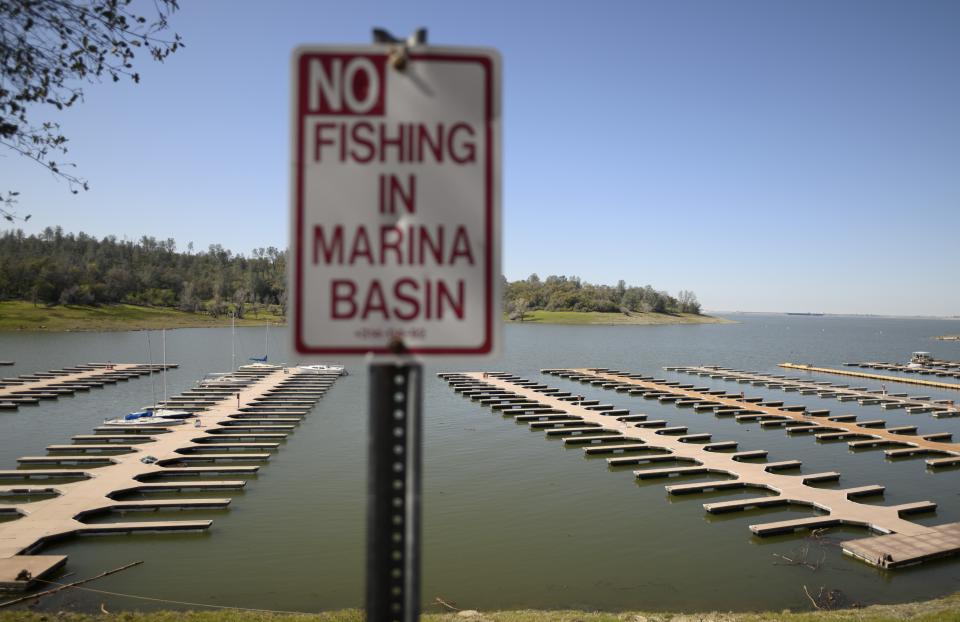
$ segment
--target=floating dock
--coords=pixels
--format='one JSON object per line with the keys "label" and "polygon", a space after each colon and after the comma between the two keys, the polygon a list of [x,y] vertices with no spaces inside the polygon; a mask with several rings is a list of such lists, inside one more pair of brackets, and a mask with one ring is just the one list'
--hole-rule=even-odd
{"label": "floating dock", "polygon": [[867,373],[847,370],[819,367],[804,364],[788,363],[782,363],[778,366],[788,369],[855,377],[869,379],[884,382],[893,382],[924,386],[941,389],[954,390],[960,390],[960,384],[948,383],[912,378],[908,378]]}
{"label": "floating dock", "polygon": [[72,395],[78,391],[88,391],[92,388],[100,388],[104,386],[177,367],[177,363],[161,364],[114,364],[88,363],[72,367],[21,375],[16,377],[0,379],[0,410],[16,410],[20,405],[35,404],[44,399],[56,399],[61,396]]}
{"label": "floating dock", "polygon": [[[644,375],[600,368],[579,369],[549,369],[542,372],[573,379],[651,399],[663,401],[664,397],[687,400],[700,412],[711,412],[719,417],[731,417],[740,422],[759,421],[762,427],[785,427],[789,435],[812,434],[819,440],[847,441],[850,448],[885,447],[885,456],[892,458],[919,455],[931,456],[925,460],[928,467],[935,469],[960,465],[960,445],[948,441],[949,433],[918,434],[916,427],[886,428],[883,420],[857,421],[849,415],[830,416],[829,410],[808,411],[803,407],[764,405],[761,398],[754,398],[656,379]],[[707,368],[674,368],[670,370],[711,369]],[[729,378],[738,378],[736,373]]]}
{"label": "floating dock", "polygon": [[821,381],[732,369],[718,366],[696,366],[692,367],[669,367],[665,370],[768,387],[788,392],[795,391],[803,395],[816,395],[823,398],[834,398],[842,402],[855,401],[862,405],[877,405],[885,409],[893,409],[904,408],[909,414],[922,413],[929,413],[935,418],[953,417],[960,416],[960,407],[947,400],[934,400],[926,396],[910,396],[906,393],[885,392],[881,390],[869,390],[864,387],[854,388],[825,381]]}
{"label": "floating dock", "polygon": [[[117,511],[214,508],[226,508],[231,499],[143,499],[140,495],[159,492],[226,491],[241,489],[246,482],[237,478],[255,474],[263,463],[336,380],[338,373],[326,374],[292,368],[241,370],[217,380],[200,383],[190,394],[209,396],[213,403],[196,412],[195,417],[180,425],[100,426],[95,434],[75,436],[72,444],[48,446],[48,456],[21,457],[19,469],[0,471],[0,479],[18,483],[0,486],[0,513],[20,517],[0,524],[0,588],[26,590],[37,579],[53,573],[67,561],[63,556],[33,555],[49,542],[71,536],[125,533],[170,533],[205,530],[213,523],[209,520],[134,522],[86,522],[91,517]],[[214,480],[182,481],[184,477],[212,476],[231,476]],[[290,397],[296,397],[297,407],[289,406]],[[18,499],[48,497],[26,502]],[[42,483],[56,477],[58,483]]]}
{"label": "floating dock", "polygon": [[932,376],[960,379],[960,364],[950,361],[937,361],[936,364],[913,365],[913,366],[899,363],[879,362],[868,362],[844,363],[843,365],[849,367],[860,367],[885,371],[890,371],[909,374],[934,375]]}
{"label": "floating dock", "polygon": [[[646,415],[632,414],[611,405],[590,404],[579,396],[507,373],[439,373],[456,392],[488,406],[507,405],[500,413],[526,423],[553,421],[562,425],[540,426],[548,436],[563,437],[565,445],[581,445],[587,453],[623,453],[607,460],[612,465],[647,465],[653,463],[673,463],[669,466],[638,469],[634,475],[640,479],[668,478],[672,476],[718,474],[728,478],[705,482],[683,483],[665,487],[674,496],[716,490],[764,489],[776,495],[703,505],[711,513],[727,512],[772,505],[797,505],[817,508],[822,514],[804,518],[750,525],[751,532],[762,536],[841,525],[857,525],[881,534],[894,534],[898,539],[884,540],[875,536],[844,542],[844,552],[872,564],[890,569],[960,552],[960,523],[929,527],[906,520],[903,516],[935,510],[936,504],[929,500],[892,506],[866,505],[853,500],[859,497],[882,494],[884,487],[876,485],[845,489],[813,488],[810,483],[839,480],[839,472],[787,475],[780,472],[801,466],[799,461],[769,463],[748,461],[767,456],[764,450],[725,452],[733,442],[701,443],[703,435],[689,435],[683,426],[668,427],[663,421],[652,427]],[[554,369],[545,372],[577,380],[597,381],[595,373]]]}

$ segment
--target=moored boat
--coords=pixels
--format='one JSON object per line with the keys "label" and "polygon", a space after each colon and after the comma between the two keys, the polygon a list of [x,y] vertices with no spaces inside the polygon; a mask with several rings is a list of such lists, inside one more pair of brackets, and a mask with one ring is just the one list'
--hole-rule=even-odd
{"label": "moored boat", "polygon": [[150,416],[168,419],[186,419],[194,416],[194,414],[187,411],[164,408],[151,408],[143,409],[148,412]]}
{"label": "moored boat", "polygon": [[281,366],[273,364],[258,361],[258,362],[240,366],[239,369],[242,370],[272,370],[279,369]]}
{"label": "moored boat", "polygon": [[127,415],[123,417],[108,419],[104,420],[104,425],[111,426],[167,426],[178,425],[184,423],[184,418],[155,416],[151,411],[139,411]]}
{"label": "moored boat", "polygon": [[307,371],[311,371],[315,373],[336,373],[340,375],[348,375],[345,369],[345,366],[338,364],[312,364],[308,365],[301,365],[297,368]]}

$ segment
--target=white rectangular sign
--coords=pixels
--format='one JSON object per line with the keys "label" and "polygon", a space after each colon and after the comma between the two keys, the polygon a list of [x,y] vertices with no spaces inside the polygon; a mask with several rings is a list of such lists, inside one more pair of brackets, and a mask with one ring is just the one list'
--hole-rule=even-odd
{"label": "white rectangular sign", "polygon": [[291,325],[297,352],[305,355],[387,353],[390,340],[400,337],[411,353],[426,355],[492,355],[498,346],[500,319],[500,59],[496,50],[467,48],[413,47],[402,71],[387,61],[388,46],[340,47],[299,47],[293,54],[292,153]]}

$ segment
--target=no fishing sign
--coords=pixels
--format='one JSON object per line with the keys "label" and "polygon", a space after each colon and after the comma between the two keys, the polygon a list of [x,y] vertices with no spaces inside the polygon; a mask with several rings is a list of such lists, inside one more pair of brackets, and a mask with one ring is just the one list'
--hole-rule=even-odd
{"label": "no fishing sign", "polygon": [[293,54],[292,140],[291,313],[296,352],[306,355],[389,353],[388,343],[401,340],[408,352],[421,355],[490,356],[498,349],[500,317],[500,142],[500,57],[493,49],[427,46],[410,48],[402,64],[391,63],[383,46],[299,47]]}

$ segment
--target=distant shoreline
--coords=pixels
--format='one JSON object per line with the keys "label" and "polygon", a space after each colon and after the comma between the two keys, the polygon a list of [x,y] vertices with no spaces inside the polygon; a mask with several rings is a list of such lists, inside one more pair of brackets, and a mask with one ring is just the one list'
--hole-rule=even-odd
{"label": "distant shoreline", "polygon": [[931,320],[960,321],[960,316],[911,315],[869,314],[817,312],[818,313],[773,311],[716,310],[708,310],[709,313],[729,315],[800,316],[838,318],[881,319],[906,319]]}
{"label": "distant shoreline", "polygon": [[[54,306],[36,305],[27,301],[0,301],[0,332],[75,332],[128,331],[231,326],[231,317],[227,315],[215,317],[204,314],[181,311],[173,308],[140,306],[124,304],[95,306],[71,305],[58,305]],[[266,313],[248,314],[236,320],[236,326],[253,326],[285,323],[285,317]]]}
{"label": "distant shoreline", "polygon": [[[72,332],[125,331],[217,327],[231,326],[231,318],[227,315],[213,316],[163,307],[150,307],[124,304],[95,306],[71,305],[48,306],[24,301],[0,301],[0,332]],[[724,324],[736,322],[715,316],[684,313],[621,313],[546,311],[533,311],[527,313],[523,322],[505,319],[506,323],[515,324],[592,325],[631,325],[646,326],[659,325]],[[285,317],[266,313],[248,314],[236,320],[236,326],[285,325]]]}
{"label": "distant shoreline", "polygon": [[628,315],[621,313],[558,311],[546,311],[539,310],[526,313],[523,321],[504,318],[507,324],[544,324],[567,325],[665,325],[700,324],[728,324],[737,322],[709,315],[699,315],[687,313],[642,313],[632,312]]}

